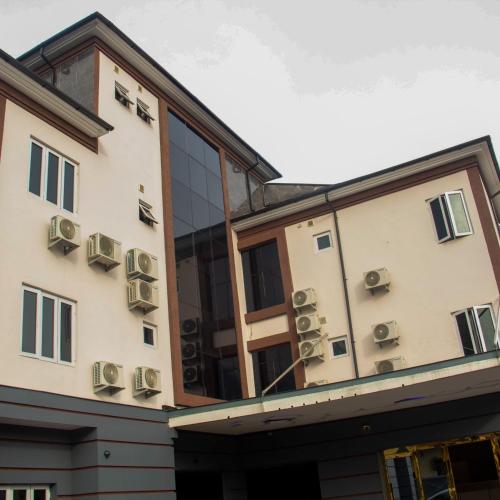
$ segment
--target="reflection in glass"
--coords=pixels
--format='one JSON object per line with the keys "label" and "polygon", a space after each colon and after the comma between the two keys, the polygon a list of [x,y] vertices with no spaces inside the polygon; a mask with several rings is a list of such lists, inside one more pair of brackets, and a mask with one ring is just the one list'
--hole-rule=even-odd
{"label": "reflection in glass", "polygon": [[448,481],[445,461],[443,459],[443,450],[439,447],[418,451],[417,455],[421,477],[422,485],[424,492],[424,498],[427,499],[431,498],[437,500],[449,500],[450,496],[448,488]]}
{"label": "reflection in glass", "polygon": [[230,275],[219,152],[173,114],[169,112],[170,162],[172,177],[172,190],[177,290],[179,306],[181,345],[183,360],[184,388],[188,393],[226,400],[241,398],[241,388]]}
{"label": "reflection in glass", "polygon": [[410,456],[405,457],[401,457],[386,459],[387,476],[388,478],[394,500],[419,500],[418,488],[415,480],[416,476]]}

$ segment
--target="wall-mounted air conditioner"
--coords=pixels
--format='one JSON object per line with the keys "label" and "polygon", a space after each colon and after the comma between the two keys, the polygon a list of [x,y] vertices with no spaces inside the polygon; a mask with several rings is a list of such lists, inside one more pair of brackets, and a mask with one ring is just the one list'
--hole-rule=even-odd
{"label": "wall-mounted air conditioner", "polygon": [[133,279],[138,278],[150,282],[158,279],[158,259],[154,256],[140,249],[135,248],[128,251],[126,258],[127,275],[128,279]]}
{"label": "wall-mounted air conditioner", "polygon": [[305,334],[309,332],[319,331],[321,328],[321,324],[319,316],[316,314],[304,314],[306,315],[301,315],[295,318],[296,324],[297,334]]}
{"label": "wall-mounted air conditioner", "polygon": [[397,343],[399,336],[399,331],[397,323],[395,321],[386,322],[377,324],[372,326],[372,335],[375,343],[381,346],[387,342],[392,342]]}
{"label": "wall-mounted air conditioner", "polygon": [[316,358],[323,357],[323,349],[321,343],[316,339],[314,340],[306,340],[299,343],[299,348],[300,358],[303,360],[310,360]]}
{"label": "wall-mounted air conditioner", "polygon": [[184,366],[183,369],[183,380],[185,384],[193,384],[199,382],[200,375],[201,371],[199,365],[192,365],[188,366]]}
{"label": "wall-mounted air conditioner", "polygon": [[59,215],[52,217],[49,229],[48,247],[50,248],[55,247],[60,248],[67,254],[80,246],[81,242],[80,231],[80,227],[81,226],[62,216]]}
{"label": "wall-mounted air conditioner", "polygon": [[110,394],[124,389],[123,376],[123,367],[121,365],[106,361],[98,361],[94,363],[92,373],[94,394],[107,389]]}
{"label": "wall-mounted air conditioner", "polygon": [[197,318],[189,318],[191,319],[186,319],[181,321],[181,327],[180,332],[181,336],[185,336],[197,334],[199,333],[199,319]]}
{"label": "wall-mounted air conditioner", "polygon": [[378,269],[372,270],[364,273],[364,281],[366,290],[374,291],[378,289],[384,288],[388,291],[390,283],[390,278],[388,270],[385,268]]}
{"label": "wall-mounted air conditioner", "polygon": [[376,361],[375,364],[376,372],[379,374],[391,372],[405,368],[405,363],[404,358],[400,357],[394,357],[396,358],[384,359],[386,360]]}
{"label": "wall-mounted air conditioner", "polygon": [[149,283],[140,279],[136,279],[128,281],[128,303],[129,309],[140,308],[146,313],[158,308],[158,288],[153,283]]}
{"label": "wall-mounted air conditioner", "polygon": [[91,265],[95,263],[98,263],[104,266],[107,271],[121,264],[121,243],[111,238],[100,233],[96,233],[89,236],[88,245],[88,264]]}
{"label": "wall-mounted air conditioner", "polygon": [[135,369],[134,386],[134,396],[142,395],[146,397],[152,396],[161,392],[161,382],[160,371],[149,367],[142,366]]}
{"label": "wall-mounted air conditioner", "polygon": [[317,302],[316,294],[314,288],[306,288],[308,289],[299,290],[292,293],[292,297],[293,307],[299,310],[306,307],[315,307]]}
{"label": "wall-mounted air conditioner", "polygon": [[182,353],[182,359],[185,360],[189,360],[197,358],[199,354],[199,344],[196,342],[184,342],[181,349]]}

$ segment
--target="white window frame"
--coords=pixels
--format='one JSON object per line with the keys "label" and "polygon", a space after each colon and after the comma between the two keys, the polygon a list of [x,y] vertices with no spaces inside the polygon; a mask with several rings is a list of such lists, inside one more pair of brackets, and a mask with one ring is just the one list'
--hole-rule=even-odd
{"label": "white window frame", "polygon": [[[433,223],[437,240],[440,243],[465,236],[473,234],[473,229],[464,195],[462,190],[458,190],[454,191],[449,191],[433,197],[427,200]],[[457,226],[450,199],[451,195],[460,195],[462,204],[470,231],[458,231]],[[431,203],[436,200],[439,200],[439,204],[441,209],[441,213],[447,230],[447,235],[440,239],[437,230],[436,222],[432,212]]]}
{"label": "white window frame", "polygon": [[[50,147],[32,137],[31,136],[29,144],[29,157],[28,178],[27,189],[29,194],[45,201],[51,205],[57,207],[65,213],[75,215],[77,214],[79,166],[78,163]],[[32,143],[42,148],[41,169],[40,178],[41,176],[40,195],[37,195],[29,190],[29,185],[31,174],[31,161]],[[58,158],[57,200],[56,205],[47,199],[48,169],[49,152]],[[74,168],[73,193],[73,213],[63,207],[64,196],[63,193],[65,170],[65,163],[69,164]]]}
{"label": "white window frame", "polygon": [[[328,230],[313,236],[314,245],[314,249],[315,253],[320,253],[322,252],[331,250],[333,247],[333,242],[331,232],[332,231]],[[329,238],[330,245],[328,247],[321,249],[319,249],[318,240],[320,238],[327,235]]]}
{"label": "white window frame", "polygon": [[[473,234],[472,227],[467,207],[463,193],[460,189],[457,191],[452,191],[444,193],[447,204],[450,217],[452,224],[455,237],[459,237]],[[455,218],[451,207],[452,207],[450,199],[451,195],[459,195],[461,199],[462,204],[467,221],[470,230],[468,231],[459,232],[457,228]]]}
{"label": "white window frame", "polygon": [[51,500],[52,496],[51,497],[50,487],[45,485],[0,485],[0,491],[6,491],[6,500],[13,500],[13,494],[14,490],[25,490],[27,493],[27,500],[33,500],[34,496],[34,490],[46,490],[46,499]]}
{"label": "white window frame", "polygon": [[[330,346],[330,353],[331,359],[336,359],[346,357],[348,357],[350,353],[349,352],[349,346],[348,342],[347,335],[342,335],[344,336],[340,336],[328,339]],[[344,340],[346,348],[346,353],[344,354],[335,355],[333,349],[333,343]]]}
{"label": "white window frame", "polygon": [[[479,310],[489,308],[493,323],[496,327],[495,338],[496,349],[500,348],[500,342],[498,328],[498,320],[495,316],[493,308],[491,304],[481,304],[483,305],[472,306],[468,308],[457,311],[452,314],[455,320],[455,325],[458,333],[460,344],[463,348],[460,332],[456,318],[459,314],[465,314],[470,334],[475,330],[478,334],[481,345],[480,346],[476,345],[476,340],[472,334],[471,336],[472,343],[474,348],[475,354],[486,352],[488,352],[484,336],[479,318]],[[471,314],[474,321],[474,325],[471,324]]]}
{"label": "white window frame", "polygon": [[[34,287],[23,284],[21,294],[21,317],[20,350],[20,355],[55,363],[70,366],[75,366],[76,336],[76,302],[63,298]],[[35,353],[27,352],[23,351],[23,327],[24,305],[24,292],[27,291],[36,294],[36,306]],[[43,307],[42,305],[44,297],[54,300],[54,324],[53,347],[54,357],[52,358],[42,355],[42,341]],[[60,326],[61,304],[66,304],[71,306],[71,362],[61,360],[61,351],[60,347],[61,335]]]}
{"label": "white window frame", "polygon": [[[142,328],[142,341],[144,345],[148,348],[153,349],[157,349],[158,345],[157,326],[150,323],[144,322],[143,321]],[[144,341],[144,328],[148,328],[152,330],[153,332],[153,344],[149,344]]]}

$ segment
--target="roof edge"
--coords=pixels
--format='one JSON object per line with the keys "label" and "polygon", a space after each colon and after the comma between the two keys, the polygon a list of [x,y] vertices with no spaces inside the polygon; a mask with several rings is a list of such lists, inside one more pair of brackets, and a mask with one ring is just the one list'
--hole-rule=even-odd
{"label": "roof edge", "polygon": [[59,32],[26,52],[18,57],[18,61],[25,62],[31,57],[37,54],[37,52],[67,35],[93,21],[99,21],[121,38],[129,46],[165,77],[169,80],[197,106],[201,109],[213,120],[237,141],[255,157],[256,164],[261,164],[267,172],[268,181],[274,180],[282,177],[282,174],[276,169],[261,155],[227,125],[199,99],[140,47],[114,24],[99,12],[97,11]]}

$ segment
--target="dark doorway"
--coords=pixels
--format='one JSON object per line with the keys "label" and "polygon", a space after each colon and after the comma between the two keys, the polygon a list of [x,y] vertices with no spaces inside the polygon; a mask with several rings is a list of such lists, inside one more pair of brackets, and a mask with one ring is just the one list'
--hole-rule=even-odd
{"label": "dark doorway", "polygon": [[208,500],[224,500],[223,496],[222,475],[216,472],[176,472],[176,486],[177,500],[195,500],[199,499]]}
{"label": "dark doorway", "polygon": [[249,471],[246,473],[247,478],[248,500],[276,500],[280,499],[295,500],[321,500],[321,494],[317,467],[316,463],[305,464],[259,470]]}

